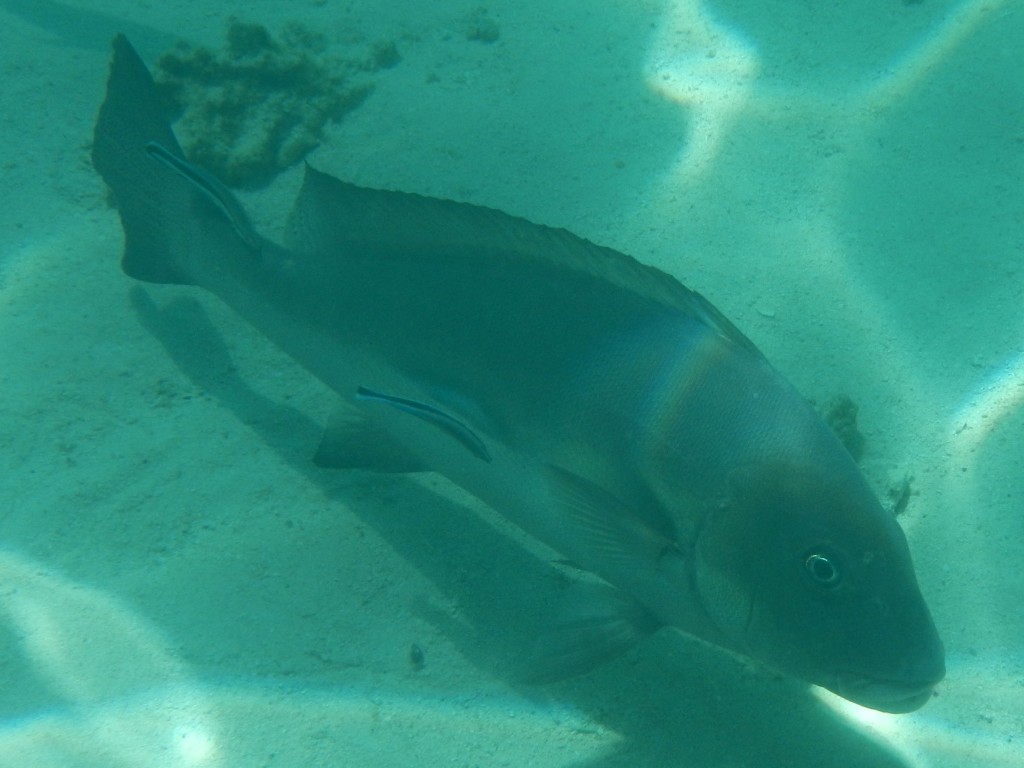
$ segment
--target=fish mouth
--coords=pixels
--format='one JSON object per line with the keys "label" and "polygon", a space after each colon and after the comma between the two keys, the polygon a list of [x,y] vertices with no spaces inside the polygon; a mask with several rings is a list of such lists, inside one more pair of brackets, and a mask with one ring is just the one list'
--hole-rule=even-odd
{"label": "fish mouth", "polygon": [[891,680],[868,678],[850,673],[840,673],[836,676],[835,683],[829,689],[846,699],[859,705],[883,712],[895,714],[909,713],[921,708],[932,696],[937,680],[919,681]]}

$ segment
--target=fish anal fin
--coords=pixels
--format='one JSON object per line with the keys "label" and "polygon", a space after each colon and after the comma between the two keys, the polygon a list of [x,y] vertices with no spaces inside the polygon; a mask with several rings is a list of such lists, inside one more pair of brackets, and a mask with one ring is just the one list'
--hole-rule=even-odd
{"label": "fish anal fin", "polygon": [[468,425],[446,412],[427,403],[377,392],[361,386],[357,390],[356,396],[357,400],[388,405],[403,413],[409,414],[435,427],[462,445],[474,456],[484,462],[492,462],[491,455],[483,441]]}
{"label": "fish anal fin", "polygon": [[408,473],[426,471],[426,467],[391,435],[388,431],[376,424],[354,407],[345,403],[340,403],[331,414],[322,439],[313,461],[318,467],[338,469],[362,469],[379,472],[396,473]]}
{"label": "fish anal fin", "polygon": [[560,619],[539,636],[526,663],[522,677],[527,683],[548,683],[584,674],[624,653],[662,626],[640,603],[614,587],[598,582],[577,582],[570,587],[564,599]]}

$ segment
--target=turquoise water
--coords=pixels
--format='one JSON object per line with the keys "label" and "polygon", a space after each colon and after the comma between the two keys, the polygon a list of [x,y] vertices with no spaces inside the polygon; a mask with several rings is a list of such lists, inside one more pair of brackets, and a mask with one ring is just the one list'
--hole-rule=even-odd
{"label": "turquoise water", "polygon": [[[818,766],[825,755],[853,766],[1016,766],[1024,755],[1024,581],[1020,576],[1024,374],[1024,48],[1024,5],[1019,0],[812,2],[375,2],[69,3],[0,0],[3,202],[0,211],[0,482],[0,766],[480,765]],[[509,673],[543,623],[561,583],[549,552],[519,535],[493,513],[433,475],[399,478],[316,470],[309,461],[330,407],[330,394],[215,300],[184,288],[139,286],[120,273],[121,231],[88,155],[114,33],[126,31],[151,66],[180,39],[221,52],[230,17],[263,26],[279,40],[290,21],[308,32],[292,39],[333,91],[366,91],[336,122],[314,123],[324,87],[297,101],[268,100],[269,111],[297,110],[314,139],[309,162],[346,180],[491,206],[580,234],[663,268],[713,300],[807,396],[822,401],[841,391],[856,399],[867,444],[863,470],[882,495],[910,474],[914,493],[903,517],[922,586],[948,651],[948,673],[933,702],[910,716],[874,714],[671,634],[659,634],[623,658],[583,678],[543,687],[520,686]],[[300,180],[294,163],[268,184],[241,193],[258,229],[276,237]],[[262,157],[254,127],[235,143]]]}

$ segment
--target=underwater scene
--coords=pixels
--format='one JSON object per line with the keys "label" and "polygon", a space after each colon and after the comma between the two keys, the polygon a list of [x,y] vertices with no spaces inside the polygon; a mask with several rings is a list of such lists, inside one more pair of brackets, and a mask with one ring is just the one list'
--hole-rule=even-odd
{"label": "underwater scene", "polygon": [[1024,0],[336,0],[0,1],[0,200],[0,765],[22,768],[464,767],[981,768],[1024,765],[1024,758],[1024,262]]}

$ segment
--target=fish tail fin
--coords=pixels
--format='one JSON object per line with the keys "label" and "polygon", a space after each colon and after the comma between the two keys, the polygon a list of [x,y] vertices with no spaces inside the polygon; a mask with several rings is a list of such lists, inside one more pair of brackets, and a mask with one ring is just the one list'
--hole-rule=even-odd
{"label": "fish tail fin", "polygon": [[121,269],[130,276],[150,283],[197,284],[194,266],[201,258],[231,249],[259,250],[263,241],[255,234],[239,203],[223,185],[207,173],[188,163],[169,125],[166,106],[146,66],[125,36],[120,34],[113,40],[113,57],[108,78],[106,96],[96,122],[92,151],[92,162],[109,187],[121,219],[126,239]]}

